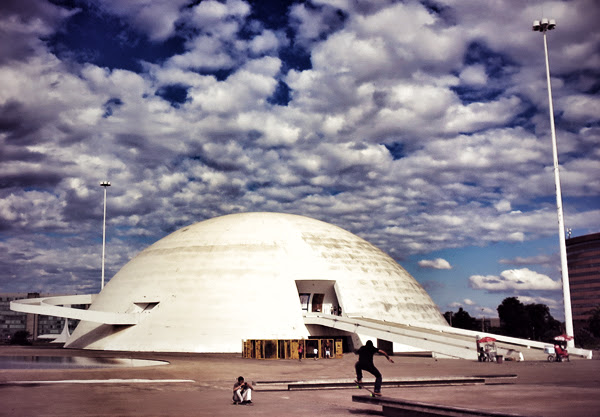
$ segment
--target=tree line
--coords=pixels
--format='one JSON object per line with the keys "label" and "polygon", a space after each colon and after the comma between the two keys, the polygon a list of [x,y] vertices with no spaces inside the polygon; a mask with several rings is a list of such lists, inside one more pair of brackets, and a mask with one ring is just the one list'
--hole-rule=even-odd
{"label": "tree line", "polygon": [[[516,297],[507,297],[497,308],[498,316],[500,320],[500,327],[485,328],[486,332],[519,338],[552,343],[554,337],[564,333],[564,327],[563,323],[553,318],[548,307],[544,304],[524,304]],[[590,312],[591,315],[585,326],[579,328],[575,336],[576,346],[587,348],[597,348],[600,344],[600,305]],[[478,319],[472,316],[460,306],[457,312],[447,311],[444,315],[449,324],[453,327],[477,331],[482,329],[483,319]]]}

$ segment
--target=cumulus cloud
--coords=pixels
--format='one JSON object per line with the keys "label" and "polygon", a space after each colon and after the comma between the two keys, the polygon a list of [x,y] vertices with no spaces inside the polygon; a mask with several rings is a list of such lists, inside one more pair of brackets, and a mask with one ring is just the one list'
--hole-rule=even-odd
{"label": "cumulus cloud", "polygon": [[505,270],[499,276],[487,275],[489,276],[474,275],[469,278],[470,286],[475,289],[481,289],[494,292],[505,292],[533,290],[538,291],[555,291],[559,290],[563,287],[559,281],[554,281],[546,275],[524,268],[520,269]]}
{"label": "cumulus cloud", "polygon": [[549,255],[536,255],[538,256],[522,257],[518,256],[512,259],[506,259],[504,258],[499,260],[499,264],[514,265],[544,265],[549,263],[555,260],[553,256]]}
{"label": "cumulus cloud", "polygon": [[485,70],[485,65],[478,64],[466,67],[462,70],[459,76],[460,80],[465,83],[471,85],[485,85],[488,79]]}
{"label": "cumulus cloud", "polygon": [[419,266],[423,268],[440,269],[452,269],[452,267],[448,261],[444,259],[440,258],[435,258],[437,259],[429,260],[420,260],[418,263]]}
{"label": "cumulus cloud", "polygon": [[[363,237],[401,261],[419,254],[423,268],[451,268],[447,260],[426,258],[438,250],[533,240],[556,234],[556,213],[543,64],[539,40],[517,16],[538,13],[529,6],[522,10],[511,0],[489,3],[472,0],[450,1],[439,11],[417,2],[299,1],[272,13],[257,3],[240,0],[190,2],[174,1],[111,1],[78,3],[77,9],[60,2],[0,2],[0,241],[5,243],[0,254],[0,288],[25,288],[38,273],[53,277],[53,288],[77,289],[90,286],[99,269],[98,244],[102,215],[102,179],[114,184],[108,191],[108,239],[111,255],[106,276],[112,276],[131,254],[181,226],[215,216],[242,211],[294,212],[334,223]],[[598,42],[588,31],[600,10],[587,0],[557,4],[565,30],[551,41],[556,50],[552,64],[561,86],[554,91],[566,212],[569,226],[583,231],[600,222],[600,212],[593,203],[600,192],[597,167],[600,160],[598,115],[594,113]],[[475,278],[476,285],[522,288],[534,283],[504,276]],[[52,260],[55,275],[47,273],[45,263],[61,252],[85,261],[68,271]],[[530,254],[501,263],[535,266]],[[108,31],[92,35],[91,29],[100,25]],[[121,65],[124,58],[138,65]]]}
{"label": "cumulus cloud", "polygon": [[107,0],[98,4],[107,12],[115,14],[129,21],[136,29],[145,33],[153,40],[162,40],[166,39],[172,35],[175,28],[175,23],[179,17],[179,10],[188,2],[184,0],[162,0],[149,2],[144,0],[135,0],[124,2],[116,0]]}
{"label": "cumulus cloud", "polygon": [[561,301],[547,297],[536,297],[519,295],[518,298],[523,304],[542,304],[546,305],[551,309],[560,309],[563,305],[562,301]]}

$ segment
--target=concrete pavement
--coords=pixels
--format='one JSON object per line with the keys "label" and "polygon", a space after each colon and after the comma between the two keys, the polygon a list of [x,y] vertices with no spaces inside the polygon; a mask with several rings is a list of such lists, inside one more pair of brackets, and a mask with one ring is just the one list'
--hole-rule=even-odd
{"label": "concrete pavement", "polygon": [[[328,389],[301,391],[254,391],[254,406],[231,406],[231,388],[237,376],[242,375],[250,382],[295,382],[300,381],[354,379],[355,354],[346,354],[343,359],[293,361],[289,360],[271,361],[244,359],[238,354],[179,354],[81,351],[56,348],[0,346],[0,356],[72,356],[136,358],[169,361],[169,365],[160,366],[95,369],[0,370],[0,416],[225,416],[240,415],[273,417],[314,415],[336,417],[381,415],[381,407],[352,402],[352,396],[363,393],[357,389]],[[416,386],[384,389],[384,395],[408,400],[532,416],[560,417],[600,415],[600,361],[579,359],[566,363],[549,363],[545,361],[485,363],[462,360],[394,356],[395,364],[388,363],[383,357],[375,357],[375,363],[386,379],[400,379],[513,375],[518,378],[494,380],[483,385]],[[59,382],[64,380],[95,381],[91,383]]]}

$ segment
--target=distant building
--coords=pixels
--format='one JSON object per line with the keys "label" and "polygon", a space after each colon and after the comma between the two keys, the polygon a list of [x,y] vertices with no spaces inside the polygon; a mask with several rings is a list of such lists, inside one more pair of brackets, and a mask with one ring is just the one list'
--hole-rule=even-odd
{"label": "distant building", "polygon": [[[33,293],[0,293],[0,341],[5,343],[10,341],[16,332],[21,331],[26,331],[29,333],[31,340],[37,340],[40,335],[59,335],[63,328],[65,319],[61,317],[57,317],[12,311],[10,308],[10,302],[15,300],[24,299],[32,299],[42,297],[56,296],[56,295]],[[77,320],[70,320],[69,325],[70,331],[74,330],[78,322]]]}
{"label": "distant building", "polygon": [[586,326],[587,320],[590,316],[589,312],[600,305],[600,233],[595,233],[568,239],[566,241],[570,288],[574,330],[576,331]]}

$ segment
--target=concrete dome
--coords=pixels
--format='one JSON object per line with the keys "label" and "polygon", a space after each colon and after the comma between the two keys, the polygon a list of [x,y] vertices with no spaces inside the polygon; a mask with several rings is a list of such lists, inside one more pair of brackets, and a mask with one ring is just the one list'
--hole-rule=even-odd
{"label": "concrete dome", "polygon": [[90,306],[90,310],[124,313],[144,312],[139,323],[131,326],[108,325],[82,321],[65,347],[95,349],[136,351],[231,352],[241,352],[243,339],[291,339],[309,337],[312,329],[304,324],[300,294],[306,294],[304,309],[328,313],[332,307],[341,307],[344,315],[416,325],[422,324],[447,325],[431,298],[412,276],[386,254],[358,236],[328,223],[297,215],[270,213],[243,213],[214,218],[185,227],[161,239],[138,254],[112,278]]}

